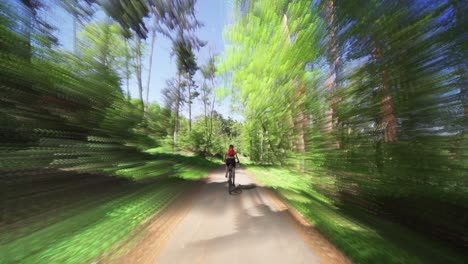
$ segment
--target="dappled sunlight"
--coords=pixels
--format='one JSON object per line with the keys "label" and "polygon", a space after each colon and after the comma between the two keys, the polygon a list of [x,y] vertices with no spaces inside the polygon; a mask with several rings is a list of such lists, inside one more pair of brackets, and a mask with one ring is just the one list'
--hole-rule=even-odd
{"label": "dappled sunlight", "polygon": [[[252,179],[246,176],[242,168],[237,171],[240,188],[245,187],[240,195],[229,195],[227,191],[226,180],[221,169],[209,176],[208,181],[201,187],[200,194],[194,198],[193,206],[188,215],[182,222],[172,238],[167,241],[167,245],[158,259],[158,263],[169,263],[174,262],[185,263],[198,257],[207,263],[218,263],[222,261],[229,263],[235,263],[242,261],[264,262],[263,261],[283,262],[288,260],[293,262],[304,261],[315,263],[316,257],[307,249],[307,245],[300,239],[294,239],[296,234],[289,221],[287,207],[280,208],[273,203],[266,194],[267,190],[252,183]],[[281,250],[281,255],[272,254],[272,250]],[[179,253],[180,248],[184,248],[184,254]]]}
{"label": "dappled sunlight", "polygon": [[[169,240],[167,263],[315,262],[334,263],[467,263],[468,143],[468,59],[467,44],[468,6],[465,0],[254,0],[1,0],[0,13],[0,263],[152,263]],[[227,165],[236,164],[235,184],[229,184],[224,174]]]}

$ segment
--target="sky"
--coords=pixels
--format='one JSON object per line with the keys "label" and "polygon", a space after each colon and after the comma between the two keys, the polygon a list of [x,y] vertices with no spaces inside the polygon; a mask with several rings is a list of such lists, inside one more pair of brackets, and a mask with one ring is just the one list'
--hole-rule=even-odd
{"label": "sky", "polygon": [[[223,30],[225,25],[229,23],[229,19],[233,5],[233,0],[198,0],[195,8],[197,17],[205,26],[196,31],[197,36],[202,40],[207,41],[207,45],[196,53],[198,65],[203,64],[206,62],[210,52],[220,54],[224,52]],[[161,35],[157,35],[155,43],[153,58],[153,66],[151,76],[149,101],[158,103],[163,106],[164,102],[161,92],[165,85],[167,79],[176,76],[175,58],[171,58],[170,54],[171,48],[171,42],[165,37]],[[73,51],[73,21],[71,15],[60,8],[57,8],[57,3],[53,0],[47,5],[51,8],[45,10],[43,14],[48,22],[57,27],[57,36],[62,47],[67,50]],[[230,117],[242,122],[243,118],[241,114],[233,112],[230,108],[230,98],[225,98],[220,104],[216,105],[215,109],[226,117]],[[203,110],[199,99],[195,99],[192,109],[193,116],[201,115]],[[138,98],[137,92],[138,90],[136,80],[130,81],[130,93],[133,98]],[[146,85],[148,73],[149,56],[145,57],[143,76],[143,83]],[[182,115],[188,116],[188,108],[184,106]],[[198,72],[194,80],[202,81],[201,75]],[[103,12],[95,16],[104,16]],[[148,37],[147,42],[148,48],[150,39]],[[149,47],[146,53],[149,54]],[[146,96],[146,90],[143,95]]]}

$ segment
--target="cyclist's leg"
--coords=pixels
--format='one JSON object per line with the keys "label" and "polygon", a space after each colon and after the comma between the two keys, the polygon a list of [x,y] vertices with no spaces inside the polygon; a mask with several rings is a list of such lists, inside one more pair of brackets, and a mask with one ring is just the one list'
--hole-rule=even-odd
{"label": "cyclist's leg", "polygon": [[230,163],[231,164],[232,164],[230,159],[228,159],[230,158],[226,159],[225,165],[226,163],[226,168],[225,175],[227,179],[227,177]]}
{"label": "cyclist's leg", "polygon": [[233,185],[233,169],[231,163],[229,166],[229,171],[228,182],[230,186]]}
{"label": "cyclist's leg", "polygon": [[232,169],[233,177],[232,175],[233,179],[233,184],[235,184],[235,174],[236,168],[234,165]]}

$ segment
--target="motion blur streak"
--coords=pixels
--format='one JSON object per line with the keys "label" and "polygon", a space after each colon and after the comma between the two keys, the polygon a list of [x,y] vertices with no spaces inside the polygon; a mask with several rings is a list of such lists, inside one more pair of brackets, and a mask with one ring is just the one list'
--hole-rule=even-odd
{"label": "motion blur streak", "polygon": [[336,204],[361,209],[384,218],[392,220],[461,248],[467,247],[468,161],[467,119],[468,115],[468,44],[468,3],[464,1],[345,1],[335,0],[313,1],[238,1],[235,20],[224,32],[229,43],[221,69],[230,76],[235,94],[245,107],[245,136],[250,140],[247,147],[252,160],[268,163],[294,163],[297,170],[313,175],[312,186],[335,200]]}
{"label": "motion blur streak", "polygon": [[[137,226],[142,224],[191,185],[188,181],[166,176],[201,177],[213,164],[205,159],[165,153],[175,149],[208,156],[222,155],[226,145],[234,141],[237,149],[257,164],[282,166],[301,175],[307,182],[305,192],[316,192],[333,202],[329,205],[357,215],[361,212],[401,225],[455,252],[467,252],[468,240],[468,2],[464,0],[278,0],[234,0],[231,22],[224,29],[226,44],[221,55],[211,57],[205,67],[198,67],[194,51],[206,45],[193,34],[203,24],[195,18],[195,0],[71,0],[57,1],[35,0],[1,0],[0,8],[0,263],[89,263],[119,246]],[[143,100],[144,40],[157,33],[172,40],[177,72],[164,91],[168,108]],[[46,17],[51,9],[62,9],[74,20],[73,51],[66,51],[59,43],[56,28]],[[215,111],[215,89],[219,83],[226,84],[216,94],[226,94],[242,112],[243,123],[225,119]],[[201,92],[205,115],[192,119],[191,105]],[[130,99],[129,80],[136,77],[140,98]],[[199,68],[204,79],[195,84],[194,75]],[[189,107],[189,118],[179,114],[182,107]],[[147,150],[159,147],[156,155]],[[350,246],[345,254],[354,255]],[[348,248],[336,241],[341,250]]]}
{"label": "motion blur streak", "polygon": [[[142,29],[125,28],[127,32],[136,32],[129,41],[124,38],[124,29],[109,19],[103,21],[90,17],[101,7],[90,1],[25,1],[0,1],[0,183],[1,187],[0,220],[0,263],[88,263],[125,239],[135,226],[143,223],[180,193],[185,181],[164,177],[169,174],[179,176],[190,173],[181,164],[191,164],[192,171],[197,169],[196,160],[174,155],[151,155],[141,151],[159,146],[164,137],[170,133],[167,129],[171,115],[169,110],[151,104],[143,114],[141,101],[127,99],[120,86],[129,76],[129,54],[125,41],[131,47],[140,41],[135,35],[144,35]],[[47,15],[49,8],[66,8],[75,18],[77,23],[82,23],[82,30],[76,33],[73,53],[61,48],[54,33],[55,25],[48,24]],[[111,10],[105,10],[117,16],[125,16],[119,22],[124,25],[142,18],[115,13]],[[202,167],[213,166],[203,161],[198,161]],[[114,1],[107,1],[111,8],[115,8]],[[147,7],[144,1],[133,1]],[[116,10],[124,13],[130,10]]]}

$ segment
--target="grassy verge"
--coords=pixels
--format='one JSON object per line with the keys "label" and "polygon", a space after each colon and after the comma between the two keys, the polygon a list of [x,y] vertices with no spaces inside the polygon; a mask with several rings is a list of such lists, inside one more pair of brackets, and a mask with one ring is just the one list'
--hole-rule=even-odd
{"label": "grassy verge", "polygon": [[356,208],[336,207],[333,201],[314,189],[315,185],[333,185],[330,179],[297,174],[286,169],[250,165],[247,169],[255,174],[257,181],[276,190],[288,203],[298,211],[341,250],[355,263],[467,263],[462,255],[434,241],[430,240],[403,227],[360,211]]}
{"label": "grassy verge", "polygon": [[58,176],[42,176],[48,181],[46,185],[31,184],[29,179],[10,187],[33,195],[16,197],[11,194],[5,204],[6,214],[5,225],[0,225],[0,263],[88,263],[109,249],[125,240],[138,225],[143,224],[153,215],[162,209],[192,184],[186,179],[196,179],[204,176],[214,167],[219,165],[199,157],[188,157],[177,155],[158,153],[147,159],[119,163],[113,168],[105,168],[106,175],[86,175],[70,172],[57,172]]}

